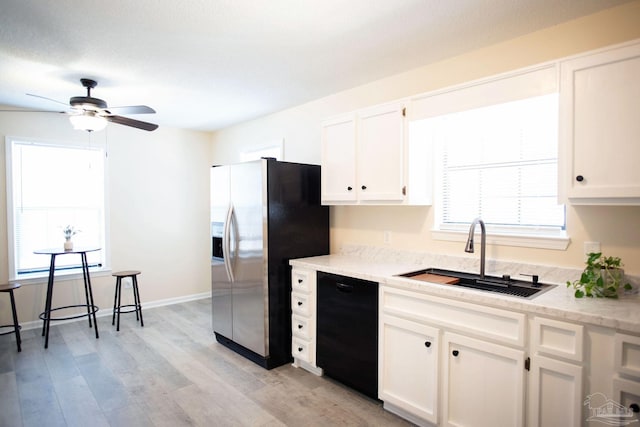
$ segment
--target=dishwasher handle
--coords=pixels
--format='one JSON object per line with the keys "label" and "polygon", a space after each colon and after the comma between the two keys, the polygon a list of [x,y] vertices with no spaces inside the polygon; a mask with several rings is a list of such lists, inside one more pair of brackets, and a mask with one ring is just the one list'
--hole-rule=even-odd
{"label": "dishwasher handle", "polygon": [[352,293],[354,288],[354,286],[353,285],[345,284],[338,282],[336,282],[336,289],[341,292],[346,293]]}

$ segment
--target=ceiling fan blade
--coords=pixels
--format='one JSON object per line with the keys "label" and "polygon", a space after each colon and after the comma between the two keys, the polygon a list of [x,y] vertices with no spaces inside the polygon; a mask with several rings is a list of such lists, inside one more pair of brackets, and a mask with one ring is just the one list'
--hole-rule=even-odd
{"label": "ceiling fan blade", "polygon": [[31,113],[48,113],[67,114],[71,114],[67,111],[61,111],[41,110],[20,109],[0,109],[0,112],[10,112]]}
{"label": "ceiling fan blade", "polygon": [[151,123],[141,121],[121,116],[113,115],[104,116],[106,120],[115,123],[140,129],[148,131],[152,131],[158,128],[158,125]]}
{"label": "ceiling fan blade", "polygon": [[26,95],[43,99],[54,102],[59,104],[64,105],[68,107],[70,105],[67,103],[63,102],[46,97],[34,94],[27,93]]}
{"label": "ceiling fan blade", "polygon": [[135,106],[129,106],[109,107],[105,109],[105,111],[114,114],[152,114],[157,112],[153,108],[143,105],[139,105]]}

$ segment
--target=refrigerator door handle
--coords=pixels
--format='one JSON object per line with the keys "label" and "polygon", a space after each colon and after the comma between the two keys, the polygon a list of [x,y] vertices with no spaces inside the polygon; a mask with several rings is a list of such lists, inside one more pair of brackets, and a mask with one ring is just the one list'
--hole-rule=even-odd
{"label": "refrigerator door handle", "polygon": [[223,238],[223,257],[225,268],[229,280],[232,284],[234,282],[234,278],[233,273],[231,266],[230,236],[231,232],[231,221],[233,213],[233,206],[230,204],[227,213],[226,220],[224,225]]}

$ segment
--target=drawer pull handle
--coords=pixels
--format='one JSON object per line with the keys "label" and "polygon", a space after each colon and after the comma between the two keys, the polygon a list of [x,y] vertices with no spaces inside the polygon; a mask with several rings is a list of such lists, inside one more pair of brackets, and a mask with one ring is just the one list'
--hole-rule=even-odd
{"label": "drawer pull handle", "polygon": [[303,325],[299,324],[298,325],[298,329],[302,329],[303,327]]}
{"label": "drawer pull handle", "polygon": [[300,284],[303,283],[303,279],[298,279],[298,283]]}
{"label": "drawer pull handle", "polygon": [[298,301],[297,304],[298,306],[302,306],[304,304],[300,301]]}
{"label": "drawer pull handle", "polygon": [[302,347],[298,347],[298,351],[301,352],[303,351],[303,348]]}
{"label": "drawer pull handle", "polygon": [[431,342],[429,341],[427,341],[424,343],[425,347],[429,348],[431,346]]}
{"label": "drawer pull handle", "polygon": [[634,403],[629,406],[629,408],[635,413],[636,413],[640,412],[640,406],[638,404]]}
{"label": "drawer pull handle", "polygon": [[368,188],[364,185],[362,185],[361,188],[362,190],[366,190]]}
{"label": "drawer pull handle", "polygon": [[585,179],[584,178],[582,175],[578,175],[577,177],[576,175],[576,181],[581,182]]}
{"label": "drawer pull handle", "polygon": [[354,287],[352,285],[340,283],[336,283],[336,289],[341,292],[345,293],[349,293],[353,292]]}
{"label": "drawer pull handle", "polygon": [[348,191],[352,191],[353,188],[350,186],[348,186],[347,189]]}
{"label": "drawer pull handle", "polygon": [[456,357],[459,355],[459,351],[457,350],[453,350],[452,353],[453,356]]}

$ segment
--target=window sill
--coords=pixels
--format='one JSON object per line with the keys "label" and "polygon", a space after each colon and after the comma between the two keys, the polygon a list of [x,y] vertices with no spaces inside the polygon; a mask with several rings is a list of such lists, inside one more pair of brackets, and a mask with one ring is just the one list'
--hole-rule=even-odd
{"label": "window sill", "polygon": [[[21,285],[44,284],[48,283],[49,271],[41,272],[22,275],[18,278],[10,279],[10,283],[20,283]],[[78,271],[55,271],[55,282],[77,280],[82,280],[83,278],[82,270],[79,267]],[[103,267],[88,270],[91,278],[107,276],[110,276],[112,272],[111,268]]]}
{"label": "window sill", "polygon": [[[524,235],[506,234],[488,232],[486,236],[486,243],[490,245],[512,246],[517,247],[535,248],[557,250],[566,250],[572,239],[564,234],[560,235]],[[468,237],[468,232],[459,230],[434,230],[432,230],[432,239],[444,241],[456,241],[465,242]]]}

